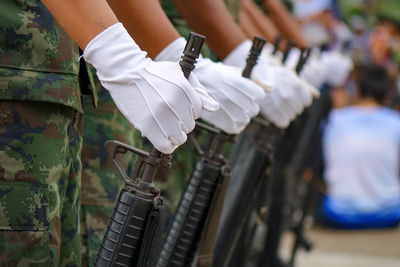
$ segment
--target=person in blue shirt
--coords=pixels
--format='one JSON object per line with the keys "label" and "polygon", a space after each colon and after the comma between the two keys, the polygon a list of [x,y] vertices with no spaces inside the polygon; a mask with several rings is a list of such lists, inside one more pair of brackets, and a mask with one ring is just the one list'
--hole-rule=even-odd
{"label": "person in blue shirt", "polygon": [[370,65],[359,68],[357,80],[359,99],[355,105],[334,110],[329,114],[327,126],[324,131],[322,143],[324,163],[324,176],[327,186],[327,191],[322,204],[322,211],[325,224],[333,227],[354,229],[361,228],[380,228],[396,226],[400,220],[400,180],[399,176],[400,164],[400,113],[384,106],[385,101],[392,86],[389,76],[383,67],[376,65]]}

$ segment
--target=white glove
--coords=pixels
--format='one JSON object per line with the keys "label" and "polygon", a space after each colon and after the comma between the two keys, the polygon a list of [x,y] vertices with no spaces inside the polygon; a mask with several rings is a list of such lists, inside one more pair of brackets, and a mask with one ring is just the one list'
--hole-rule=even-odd
{"label": "white glove", "polygon": [[[208,59],[202,57],[198,59],[194,73],[202,85],[204,85],[210,95],[220,104],[220,108],[214,112],[203,111],[201,118],[226,132],[230,134],[236,134],[242,131],[250,121],[250,119],[258,114],[260,109],[258,102],[264,98],[265,94],[264,90],[252,81],[248,79],[241,77],[241,69],[225,65],[221,63],[215,63]],[[167,60],[176,62],[180,60],[180,56],[179,51],[183,51],[186,42],[184,38],[178,38],[162,50],[155,59],[157,61],[165,61]]]}
{"label": "white glove", "polygon": [[321,60],[323,65],[326,70],[326,75],[325,79],[328,84],[334,87],[338,87],[344,84],[350,73],[353,67],[353,63],[351,58],[347,57],[338,51],[334,50],[335,51],[330,51],[326,52],[321,55]]}
{"label": "white glove", "polygon": [[311,55],[309,59],[305,65],[304,65],[303,69],[300,74],[300,77],[304,79],[309,83],[315,87],[315,88],[320,89],[325,82],[326,78],[326,71],[325,67],[326,67],[322,62],[320,57],[318,56]]}
{"label": "white glove", "polygon": [[[230,54],[222,61],[228,65],[237,67],[243,70],[246,65],[246,60],[248,56],[250,50],[252,46],[252,41],[248,40],[243,41],[243,42],[230,52]],[[270,82],[267,78],[266,80],[265,66],[261,66],[264,64],[263,57],[259,57],[258,63],[254,67],[251,73],[250,79],[259,85],[264,88],[265,91],[272,91],[274,84]]]}
{"label": "white glove", "polygon": [[108,89],[115,103],[124,116],[153,144],[155,148],[166,154],[172,153],[177,147],[185,142],[187,138],[186,134],[194,128],[196,118],[200,117],[203,108],[210,111],[216,110],[219,106],[206,92],[194,75],[190,75],[189,80],[185,78],[179,65],[175,63],[168,62],[156,63],[146,57],[146,53],[141,51],[122,25],[117,23],[103,31],[88,44],[83,55],[86,61],[95,67],[99,78],[103,86]]}
{"label": "white glove", "polygon": [[286,61],[284,65],[290,69],[295,70],[296,67],[299,61],[300,55],[301,55],[301,51],[298,48],[294,47],[290,50],[290,51]]}
{"label": "white glove", "polygon": [[[272,92],[267,93],[261,104],[261,112],[266,118],[280,128],[285,128],[296,116],[302,112],[305,107],[311,104],[312,100],[312,93],[308,87],[304,86],[304,83],[300,80],[295,72],[281,65],[270,65],[265,57],[261,56],[257,63],[252,72],[263,76],[266,81],[270,81],[277,87]],[[225,63],[243,68],[245,65],[245,61],[252,44],[249,40],[246,40],[231,52],[224,61]],[[268,51],[265,52],[267,55]]]}
{"label": "white glove", "polygon": [[272,44],[268,43],[266,44],[265,44],[262,51],[261,56],[266,61],[268,65],[277,66],[281,66],[282,64],[282,55],[281,51],[278,50],[275,56],[272,53],[274,49],[274,47]]}
{"label": "white glove", "polygon": [[271,66],[269,69],[267,78],[272,80],[276,85],[276,89],[270,93],[267,94],[261,104],[261,112],[264,117],[280,128],[286,128],[293,119],[303,111],[305,107],[309,106],[312,102],[313,97],[310,88],[308,88],[306,83],[299,78],[294,71],[288,69],[282,66],[275,67]]}
{"label": "white glove", "polygon": [[[311,92],[313,98],[317,98],[321,95],[317,88],[304,77],[303,73],[306,69],[311,67],[308,66],[310,59],[309,59],[303,67],[303,69],[300,73],[300,76],[296,74],[299,79],[300,79],[304,90]],[[297,48],[295,47],[290,50],[287,61],[286,60],[285,66],[291,70],[295,72],[297,64],[299,63],[300,55],[301,57],[301,51]],[[300,93],[303,98],[305,106],[308,107],[312,102],[312,98],[310,99],[310,95],[300,90]],[[313,74],[317,75],[326,74],[323,72],[316,72]],[[309,74],[309,70],[306,70],[306,73]],[[316,79],[315,77],[314,82]]]}

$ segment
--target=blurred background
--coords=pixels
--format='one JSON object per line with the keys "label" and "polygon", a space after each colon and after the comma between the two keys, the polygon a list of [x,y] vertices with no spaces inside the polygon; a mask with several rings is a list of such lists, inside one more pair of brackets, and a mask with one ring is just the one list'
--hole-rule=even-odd
{"label": "blurred background", "polygon": [[[344,85],[330,90],[331,110],[320,126],[320,131],[302,177],[304,183],[312,186],[311,192],[306,189],[302,191],[301,184],[291,190],[304,195],[305,203],[293,203],[307,213],[304,219],[305,236],[310,240],[310,253],[299,249],[296,259],[296,266],[372,266],[400,266],[400,229],[398,225],[400,217],[399,157],[400,141],[400,127],[398,111],[400,107],[400,83],[399,74],[400,52],[400,0],[288,0],[284,2],[301,24],[302,34],[311,45],[327,49],[338,48],[351,56],[355,66],[354,70]],[[297,236],[288,231],[284,236],[280,251],[282,259],[289,259],[292,252],[292,245]],[[291,213],[291,217],[296,217],[296,211]]]}

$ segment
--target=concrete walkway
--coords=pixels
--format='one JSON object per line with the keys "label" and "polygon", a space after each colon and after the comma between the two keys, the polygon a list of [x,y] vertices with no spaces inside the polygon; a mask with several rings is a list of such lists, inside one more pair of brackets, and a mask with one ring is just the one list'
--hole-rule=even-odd
{"label": "concrete walkway", "polygon": [[[307,231],[307,235],[314,245],[314,249],[310,254],[303,251],[299,252],[296,262],[296,267],[400,267],[400,228],[387,230],[371,231],[341,231],[317,228]],[[282,243],[282,257],[287,258],[290,250],[293,238],[290,234],[287,234]]]}

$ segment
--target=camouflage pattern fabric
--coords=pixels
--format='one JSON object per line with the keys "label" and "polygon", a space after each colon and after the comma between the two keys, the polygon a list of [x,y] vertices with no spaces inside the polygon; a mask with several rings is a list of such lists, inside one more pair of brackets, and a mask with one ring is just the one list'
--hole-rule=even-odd
{"label": "camouflage pattern fabric", "polygon": [[[81,219],[83,258],[83,266],[93,266],[98,251],[109,222],[118,195],[124,184],[112,160],[106,152],[104,148],[104,143],[108,140],[117,140],[140,148],[140,142],[143,138],[140,135],[119,111],[113,102],[108,92],[103,88],[98,91],[99,102],[96,109],[92,106],[91,96],[85,96],[83,101],[84,115],[85,120],[84,129],[82,156],[82,196]],[[123,164],[127,166],[131,155],[127,155],[120,159]]]}
{"label": "camouflage pattern fabric", "polygon": [[45,7],[39,0],[0,0],[0,99],[15,100],[30,100],[62,104],[73,108],[82,112],[78,81],[79,64],[78,59],[79,53],[78,48]]}
{"label": "camouflage pattern fabric", "polygon": [[57,104],[28,101],[16,101],[0,100],[0,266],[81,266],[81,251],[79,230],[79,219],[81,167],[80,154],[82,143],[82,114],[71,108]]}

